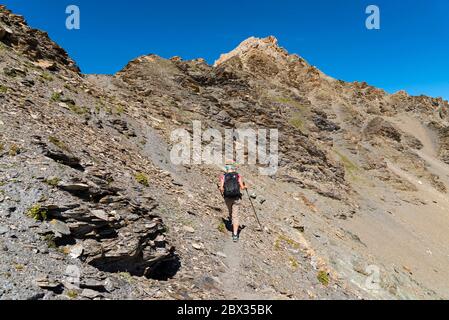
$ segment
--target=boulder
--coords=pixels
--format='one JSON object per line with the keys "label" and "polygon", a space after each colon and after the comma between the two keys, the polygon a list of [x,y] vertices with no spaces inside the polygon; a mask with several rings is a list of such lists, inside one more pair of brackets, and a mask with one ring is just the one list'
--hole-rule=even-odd
{"label": "boulder", "polygon": [[44,69],[48,70],[53,71],[57,70],[57,65],[54,61],[44,60],[38,60],[38,61],[33,63],[34,65],[43,69]]}
{"label": "boulder", "polygon": [[189,226],[184,226],[183,228],[186,232],[191,233],[195,233],[195,229]]}
{"label": "boulder", "polygon": [[63,236],[69,236],[71,233],[70,229],[67,224],[61,221],[55,219],[49,222],[49,224],[50,228],[54,234],[58,237]]}
{"label": "boulder", "polygon": [[391,123],[379,117],[376,117],[370,121],[364,131],[364,136],[367,140],[371,140],[375,136],[380,136],[397,142],[401,142],[402,135]]}
{"label": "boulder", "polygon": [[61,189],[65,191],[72,192],[84,192],[89,190],[89,185],[81,183],[59,183],[58,186]]}
{"label": "boulder", "polygon": [[103,297],[103,296],[100,292],[90,289],[85,289],[83,290],[82,291],[80,295],[82,295],[81,296],[89,299],[93,299]]}
{"label": "boulder", "polygon": [[101,210],[92,210],[90,213],[96,217],[101,220],[108,221],[110,220],[109,215],[105,212],[107,211]]}
{"label": "boulder", "polygon": [[69,252],[70,257],[74,258],[74,259],[78,258],[83,254],[84,250],[84,248],[82,244],[76,244],[70,248],[70,254]]}
{"label": "boulder", "polygon": [[59,282],[49,279],[48,276],[46,276],[44,277],[38,278],[35,280],[35,284],[40,288],[51,291],[61,291],[61,290],[63,287],[63,285]]}
{"label": "boulder", "polygon": [[2,24],[0,24],[0,41],[1,41],[6,37],[9,35],[10,35],[14,32],[9,28],[7,27]]}

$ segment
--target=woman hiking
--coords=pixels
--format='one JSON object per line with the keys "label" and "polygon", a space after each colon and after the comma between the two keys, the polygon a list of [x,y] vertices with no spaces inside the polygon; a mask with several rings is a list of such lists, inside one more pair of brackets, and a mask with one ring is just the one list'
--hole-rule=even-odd
{"label": "woman hiking", "polygon": [[233,233],[232,238],[235,243],[239,240],[239,210],[241,203],[242,195],[241,191],[247,188],[243,182],[242,176],[237,173],[237,168],[235,164],[229,164],[225,166],[225,173],[220,176],[219,188],[224,198],[229,213],[229,217],[232,224]]}

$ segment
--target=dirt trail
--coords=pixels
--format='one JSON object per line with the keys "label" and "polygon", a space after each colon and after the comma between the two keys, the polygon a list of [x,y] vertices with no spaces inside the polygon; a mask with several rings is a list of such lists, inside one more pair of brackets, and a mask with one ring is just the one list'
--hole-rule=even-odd
{"label": "dirt trail", "polygon": [[413,175],[401,169],[397,166],[391,162],[387,161],[388,168],[394,173],[403,178],[407,180],[417,187],[419,191],[423,194],[429,195],[425,198],[429,198],[430,195],[433,198],[437,198],[441,201],[448,203],[447,196],[438,191],[429,184],[419,179]]}
{"label": "dirt trail", "polygon": [[401,115],[391,119],[391,121],[399,127],[403,131],[410,135],[414,136],[422,142],[423,147],[419,152],[430,157],[434,157],[437,155],[438,143],[436,135],[430,130],[424,126],[422,124],[419,120],[411,116],[405,115]]}
{"label": "dirt trail", "polygon": [[[266,246],[273,242],[269,240],[265,243],[261,242],[261,238],[270,239],[271,236],[265,232],[257,231],[257,223],[250,210],[252,210],[246,193],[243,198],[240,213],[241,222],[243,229],[241,232],[239,242],[234,243],[231,237],[231,233],[227,232],[221,245],[224,253],[226,255],[225,262],[226,268],[224,272],[220,277],[222,281],[224,294],[228,299],[249,300],[266,300],[279,298],[279,294],[273,289],[267,289],[263,280],[269,282],[267,278],[263,279],[259,274],[259,282],[256,287],[247,286],[252,282],[252,276],[249,271],[253,271],[258,268],[258,264],[264,257],[263,252],[272,251],[271,247]],[[253,245],[257,242],[261,247],[258,248]],[[265,287],[265,290],[261,289]]]}
{"label": "dirt trail", "polygon": [[225,295],[228,299],[247,300],[252,300],[269,299],[263,295],[265,294],[259,294],[255,292],[249,292],[244,284],[245,280],[242,274],[242,264],[244,257],[244,251],[242,248],[242,241],[246,241],[244,236],[239,243],[235,243],[230,239],[225,241],[224,246],[224,252],[226,256],[225,264],[228,266],[225,272],[222,276],[223,288]]}
{"label": "dirt trail", "polygon": [[[378,208],[369,215],[363,215],[348,223],[363,236],[363,241],[367,244],[371,251],[380,257],[382,261],[387,261],[394,266],[411,271],[413,278],[429,288],[436,290],[440,295],[447,296],[447,279],[439,272],[446,269],[448,252],[445,244],[449,239],[446,231],[449,226],[449,200],[447,196],[436,189],[425,179],[420,178],[411,171],[406,171],[394,162],[387,160],[388,169],[392,172],[416,186],[418,192],[409,192],[401,194],[406,197],[400,203],[386,202],[384,209]],[[410,117],[402,116],[397,119],[392,120],[400,129],[407,133],[413,134],[422,142],[424,147],[416,153],[426,162],[428,170],[438,175],[446,181],[449,166],[436,158],[437,142],[431,131]],[[386,190],[378,189],[379,193],[386,197]],[[405,294],[402,298],[412,298]],[[408,282],[405,277],[401,281]]]}
{"label": "dirt trail", "polygon": [[[225,257],[223,261],[226,267],[224,271],[219,277],[222,284],[220,288],[227,299],[250,300],[259,300],[272,299],[274,291],[270,291],[266,293],[253,289],[247,286],[250,281],[247,270],[247,265],[255,263],[248,256],[247,250],[251,250],[250,245],[258,240],[259,235],[254,233],[254,228],[248,227],[242,231],[240,242],[234,243],[231,238],[231,233],[227,232],[223,237],[217,241],[211,236],[213,230],[207,229],[200,232],[199,227],[196,231],[197,235],[209,240],[209,245],[224,253]],[[168,146],[158,134],[150,128],[146,128],[147,142],[144,148],[144,154],[151,158],[160,168],[170,173],[172,178],[183,183],[186,186],[205,179],[202,175],[187,173],[182,167],[172,165],[170,159],[170,155]],[[244,223],[253,225],[252,216],[249,219],[249,203],[245,194],[240,214]],[[214,216],[218,220],[225,217],[226,213],[224,202],[221,200],[216,205],[223,208],[223,212]],[[211,219],[205,216],[201,219],[209,220]],[[263,256],[259,253],[255,252],[256,256]],[[208,203],[213,204],[210,200]],[[217,169],[217,177],[219,172]]]}
{"label": "dirt trail", "polygon": [[[419,120],[410,116],[402,115],[392,120],[400,129],[409,134],[414,136],[422,142],[424,148],[415,151],[417,155],[421,157],[426,162],[428,170],[432,173],[440,177],[440,178],[446,185],[449,184],[449,177],[447,173],[449,172],[449,165],[439,160],[437,155],[438,153],[438,139],[435,133],[421,124]],[[408,177],[409,181],[413,177]]]}
{"label": "dirt trail", "polygon": [[[402,203],[398,206],[391,203],[385,203],[385,210],[378,209],[369,214],[358,217],[350,222],[353,228],[363,235],[363,240],[373,252],[398,270],[410,270],[412,277],[423,285],[432,288],[442,296],[448,296],[448,280],[441,271],[447,269],[449,253],[445,244],[449,241],[449,237],[446,231],[449,227],[449,201],[446,195],[442,194],[430,185],[411,174],[397,167],[394,163],[388,162],[388,169],[412,183],[418,188],[418,192],[409,192],[407,201]],[[410,281],[403,278],[404,283]],[[402,298],[412,298],[407,295]],[[419,199],[426,199],[421,203]]]}

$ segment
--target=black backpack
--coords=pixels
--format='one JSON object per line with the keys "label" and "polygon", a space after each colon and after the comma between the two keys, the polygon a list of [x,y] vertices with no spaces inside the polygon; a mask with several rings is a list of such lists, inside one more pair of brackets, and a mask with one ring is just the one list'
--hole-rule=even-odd
{"label": "black backpack", "polygon": [[224,197],[227,198],[241,198],[240,185],[238,179],[238,173],[227,173],[224,178]]}

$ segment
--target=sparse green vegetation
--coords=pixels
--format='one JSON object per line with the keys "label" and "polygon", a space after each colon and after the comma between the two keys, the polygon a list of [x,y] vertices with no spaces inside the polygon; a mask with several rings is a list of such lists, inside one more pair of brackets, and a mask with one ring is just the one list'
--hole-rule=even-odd
{"label": "sparse green vegetation", "polygon": [[6,86],[2,85],[0,85],[0,93],[4,93],[3,94],[7,93],[8,89]]}
{"label": "sparse green vegetation", "polygon": [[335,149],[335,153],[339,156],[340,160],[344,167],[347,172],[352,175],[356,172],[359,171],[359,167],[351,161],[348,157],[336,150]]}
{"label": "sparse green vegetation", "polygon": [[17,144],[12,144],[10,147],[9,151],[9,155],[11,156],[15,156],[17,155],[21,152],[19,146],[15,145]]}
{"label": "sparse green vegetation", "polygon": [[135,177],[136,181],[140,184],[144,186],[149,187],[149,182],[148,178],[144,173],[140,172],[135,175]]}
{"label": "sparse green vegetation", "polygon": [[42,79],[46,80],[47,81],[53,81],[53,77],[50,73],[46,72],[45,72],[41,74]]}
{"label": "sparse green vegetation", "polygon": [[57,246],[55,242],[55,239],[53,234],[48,234],[44,236],[43,239],[46,243],[48,247],[49,248],[53,249],[57,248]]}
{"label": "sparse green vegetation", "polygon": [[70,91],[74,91],[72,87],[68,84],[66,84],[68,83],[64,84],[64,88]]}
{"label": "sparse green vegetation", "polygon": [[292,100],[288,98],[283,97],[280,97],[276,98],[276,101],[284,104],[289,104]]}
{"label": "sparse green vegetation", "polygon": [[79,115],[83,115],[87,113],[88,113],[88,109],[85,107],[81,107],[71,103],[69,104],[68,105],[69,109],[73,112]]}
{"label": "sparse green vegetation", "polygon": [[222,221],[220,221],[219,226],[218,224],[217,230],[222,233],[226,233],[226,227],[224,222]]}
{"label": "sparse green vegetation", "polygon": [[275,100],[276,102],[292,106],[298,109],[299,110],[305,110],[304,104],[303,106],[300,102],[299,102],[293,99],[284,97],[279,97],[275,98]]}
{"label": "sparse green vegetation", "polygon": [[105,112],[108,114],[112,114],[113,112],[111,107],[109,106],[104,106]]}
{"label": "sparse green vegetation", "polygon": [[55,187],[59,184],[60,180],[59,178],[55,177],[54,178],[50,178],[43,181],[50,186]]}
{"label": "sparse green vegetation", "polygon": [[281,242],[279,239],[277,239],[274,244],[274,246],[276,250],[280,250],[280,246]]}
{"label": "sparse green vegetation", "polygon": [[51,101],[55,102],[59,102],[60,101],[62,97],[61,93],[57,92],[54,92],[51,97]]}
{"label": "sparse green vegetation", "polygon": [[28,216],[38,221],[44,221],[47,219],[48,215],[48,214],[47,210],[43,209],[40,204],[37,204],[28,209],[27,213],[27,217]]}
{"label": "sparse green vegetation", "polygon": [[69,150],[69,149],[64,142],[63,142],[57,138],[53,136],[51,136],[48,138],[51,143],[56,146],[60,148],[60,149],[67,150],[65,151]]}
{"label": "sparse green vegetation", "polygon": [[14,266],[17,271],[23,271],[24,270],[24,266],[21,264],[15,264],[15,266]]}
{"label": "sparse green vegetation", "polygon": [[296,128],[303,132],[304,132],[306,128],[305,127],[304,121],[302,117],[299,113],[295,113],[291,119],[290,120],[290,124],[294,126]]}
{"label": "sparse green vegetation", "polygon": [[274,101],[293,107],[293,110],[295,110],[292,114],[292,116],[289,122],[292,126],[301,131],[305,133],[307,133],[307,125],[306,127],[307,116],[306,116],[308,112],[307,108],[299,102],[293,99],[284,97],[275,97]]}
{"label": "sparse green vegetation", "polygon": [[125,110],[124,106],[120,105],[116,107],[116,113],[120,115],[124,113],[125,111]]}
{"label": "sparse green vegetation", "polygon": [[[103,109],[107,114],[112,114],[113,112],[113,111],[112,107],[106,105],[105,101],[101,99],[96,105],[95,108],[96,113],[100,113]],[[120,113],[121,108],[117,108],[117,113]]]}
{"label": "sparse green vegetation", "polygon": [[290,265],[292,268],[292,269],[296,270],[299,266],[299,264],[297,260],[293,257],[290,257],[289,259]]}
{"label": "sparse green vegetation", "polygon": [[75,290],[68,290],[66,294],[70,299],[76,299],[78,296],[78,292]]}
{"label": "sparse green vegetation", "polygon": [[296,249],[299,249],[300,247],[299,243],[283,235],[279,235],[277,239],[276,240],[274,245],[277,250],[279,250],[282,242],[283,242]]}
{"label": "sparse green vegetation", "polygon": [[119,277],[129,283],[132,283],[133,282],[133,278],[129,272],[121,272],[117,275],[119,275]]}
{"label": "sparse green vegetation", "polygon": [[320,283],[325,286],[328,286],[330,282],[329,274],[325,271],[319,271],[317,275],[317,278]]}

